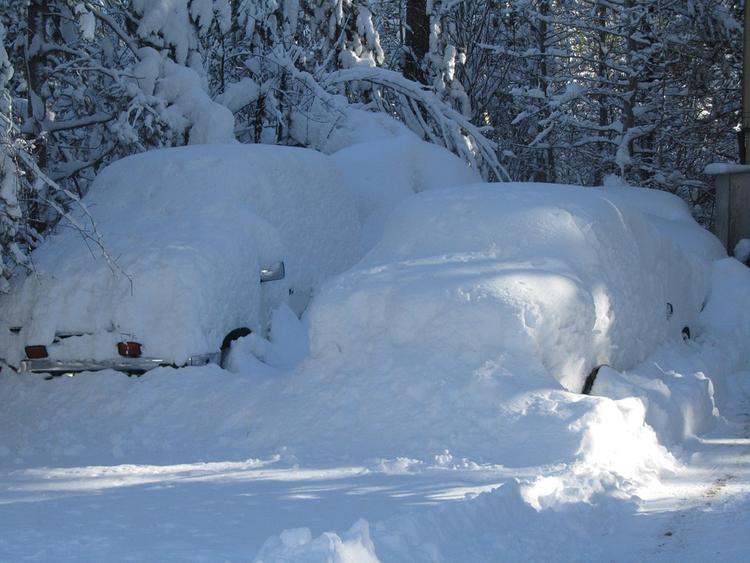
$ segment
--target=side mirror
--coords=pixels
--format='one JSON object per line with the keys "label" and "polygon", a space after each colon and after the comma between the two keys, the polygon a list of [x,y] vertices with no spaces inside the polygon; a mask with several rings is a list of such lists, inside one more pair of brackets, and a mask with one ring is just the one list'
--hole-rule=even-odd
{"label": "side mirror", "polygon": [[261,268],[260,273],[260,283],[280,280],[285,277],[285,266],[283,260],[272,264],[265,267]]}

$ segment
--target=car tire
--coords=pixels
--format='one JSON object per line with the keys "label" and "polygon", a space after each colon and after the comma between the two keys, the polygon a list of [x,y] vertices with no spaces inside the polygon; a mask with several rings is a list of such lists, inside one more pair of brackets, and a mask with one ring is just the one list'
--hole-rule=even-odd
{"label": "car tire", "polygon": [[599,371],[603,367],[608,367],[607,364],[601,364],[592,369],[588,376],[586,377],[584,385],[582,390],[582,394],[586,395],[590,395],[593,389],[594,384]]}
{"label": "car tire", "polygon": [[225,368],[229,355],[232,343],[240,338],[247,336],[253,331],[246,327],[241,327],[233,330],[226,335],[223,340],[220,349],[220,354],[219,365],[221,368]]}

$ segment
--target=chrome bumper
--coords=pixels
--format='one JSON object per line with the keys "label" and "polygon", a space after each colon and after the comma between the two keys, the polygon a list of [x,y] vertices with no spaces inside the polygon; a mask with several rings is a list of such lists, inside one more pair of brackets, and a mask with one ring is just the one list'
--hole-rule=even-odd
{"label": "chrome bumper", "polygon": [[[96,371],[108,369],[126,372],[145,372],[160,366],[175,366],[174,362],[157,358],[119,358],[108,360],[67,360],[45,359],[28,359],[21,361],[18,371],[20,373],[70,373],[86,371]],[[183,366],[201,366],[210,363],[218,363],[221,354],[217,352],[201,355],[191,356]]]}

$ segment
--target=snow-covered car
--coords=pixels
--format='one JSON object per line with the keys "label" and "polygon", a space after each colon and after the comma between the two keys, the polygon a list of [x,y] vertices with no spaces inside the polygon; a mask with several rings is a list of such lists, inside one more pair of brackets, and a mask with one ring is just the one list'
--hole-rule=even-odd
{"label": "snow-covered car", "polygon": [[331,354],[350,359],[371,355],[421,365],[428,379],[431,365],[463,365],[468,379],[482,375],[548,373],[569,391],[582,392],[601,364],[624,370],[637,364],[665,340],[681,338],[695,328],[709,283],[710,261],[725,255],[718,240],[696,223],[684,202],[669,193],[637,188],[592,188],[538,184],[487,184],[427,191],[409,198],[391,214],[381,241],[352,269],[326,283],[309,310],[311,354],[316,358]]}
{"label": "snow-covered car", "polygon": [[32,255],[33,273],[16,279],[9,293],[0,297],[0,360],[22,372],[66,372],[109,368],[137,372],[161,365],[198,365],[217,360],[232,340],[252,332],[265,332],[271,309],[285,302],[300,314],[315,287],[325,278],[348,267],[356,258],[360,227],[354,202],[331,158],[308,149],[236,144],[195,146],[151,151],[119,160],[98,174],[83,202],[87,211],[75,209],[72,218],[81,227],[97,226],[84,232],[66,220]]}

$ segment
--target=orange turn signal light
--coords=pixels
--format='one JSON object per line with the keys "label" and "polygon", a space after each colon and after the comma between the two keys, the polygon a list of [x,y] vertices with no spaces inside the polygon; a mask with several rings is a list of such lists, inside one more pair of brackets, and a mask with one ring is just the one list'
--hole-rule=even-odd
{"label": "orange turn signal light", "polygon": [[43,359],[48,357],[48,353],[46,347],[42,345],[34,345],[25,347],[25,352],[28,359]]}
{"label": "orange turn signal light", "polygon": [[118,352],[121,356],[133,358],[137,358],[141,356],[141,344],[136,342],[129,341],[127,342],[119,342],[117,345]]}

